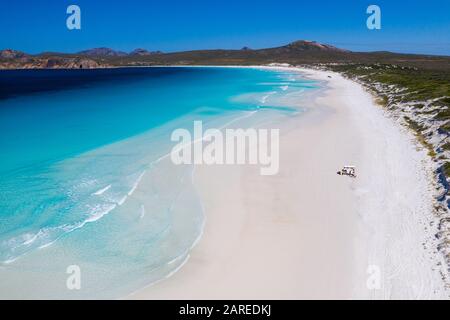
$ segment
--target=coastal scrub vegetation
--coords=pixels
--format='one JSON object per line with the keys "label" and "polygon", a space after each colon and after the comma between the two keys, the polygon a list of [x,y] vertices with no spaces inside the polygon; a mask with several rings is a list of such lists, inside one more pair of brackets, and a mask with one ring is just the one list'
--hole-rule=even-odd
{"label": "coastal scrub vegetation", "polygon": [[450,105],[450,71],[437,69],[433,70],[421,69],[414,67],[409,67],[385,64],[373,64],[369,65],[359,64],[344,64],[332,66],[332,69],[352,76],[363,77],[368,81],[375,83],[375,82],[387,85],[393,85],[404,90],[401,99],[405,102],[420,101],[432,99],[438,99],[431,104],[434,105],[444,104]]}
{"label": "coastal scrub vegetation", "polygon": [[443,172],[447,177],[450,176],[450,162],[445,162],[443,165]]}
{"label": "coastal scrub vegetation", "polygon": [[[450,134],[450,112],[450,71],[445,68],[441,69],[420,69],[416,67],[412,67],[384,64],[339,64],[337,65],[331,65],[330,68],[347,76],[356,79],[364,84],[377,94],[382,100],[384,106],[395,109],[401,109],[411,116],[405,118],[406,122],[410,125],[412,129],[420,133],[426,129],[426,124],[430,124],[434,120],[440,123],[439,129]],[[415,122],[410,118],[416,118]],[[429,121],[424,121],[427,117]]]}

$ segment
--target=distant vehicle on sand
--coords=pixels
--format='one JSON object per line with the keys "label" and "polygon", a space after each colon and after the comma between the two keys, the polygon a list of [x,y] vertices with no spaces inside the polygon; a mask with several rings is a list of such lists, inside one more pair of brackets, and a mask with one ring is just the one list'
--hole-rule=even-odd
{"label": "distant vehicle on sand", "polygon": [[336,173],[339,175],[346,175],[352,177],[352,178],[356,178],[356,171],[355,166],[353,166],[345,165],[341,170]]}

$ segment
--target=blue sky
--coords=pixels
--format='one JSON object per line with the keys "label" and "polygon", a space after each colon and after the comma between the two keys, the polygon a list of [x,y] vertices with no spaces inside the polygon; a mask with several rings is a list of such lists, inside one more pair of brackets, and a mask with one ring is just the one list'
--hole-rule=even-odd
{"label": "blue sky", "polygon": [[[233,48],[249,47],[258,48],[278,46],[300,39],[314,40],[357,51],[367,51],[386,50],[398,52],[440,54],[450,55],[450,0],[333,0],[257,0],[226,0],[222,1],[212,0],[129,0],[125,1],[115,0],[0,0],[0,49],[11,48],[33,53],[47,51],[74,52],[89,48],[104,46],[127,51],[140,47],[151,50],[174,51],[194,49]],[[382,12],[382,30],[368,30],[366,26],[366,8],[371,4],[379,5]],[[71,3],[81,7],[81,30],[68,30],[66,26],[66,9]]]}

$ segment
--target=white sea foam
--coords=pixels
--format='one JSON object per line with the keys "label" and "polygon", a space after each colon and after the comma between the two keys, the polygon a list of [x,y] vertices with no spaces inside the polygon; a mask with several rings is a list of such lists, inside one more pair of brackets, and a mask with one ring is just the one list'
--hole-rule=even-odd
{"label": "white sea foam", "polygon": [[38,233],[33,235],[27,234],[23,237],[26,238],[28,237],[28,239],[23,242],[24,245],[28,245],[34,242],[38,237]]}
{"label": "white sea foam", "polygon": [[38,247],[38,249],[43,249],[48,247],[52,245],[56,240],[54,241],[52,241],[44,244]]}
{"label": "white sea foam", "polygon": [[15,251],[23,247],[29,246],[37,240],[49,236],[49,232],[50,228],[44,228],[42,229],[41,229],[37,232],[33,234],[34,233],[26,233],[2,242],[2,245],[9,247],[11,251]]}
{"label": "white sea foam", "polygon": [[165,277],[166,279],[169,278],[177,272],[186,264],[190,257],[190,256],[188,253],[185,258],[180,264],[180,265],[173,270],[168,274]]}
{"label": "white sea foam", "polygon": [[12,257],[8,257],[7,259],[2,261],[2,263],[12,263],[29,251],[26,249],[34,243],[38,243],[37,249],[43,249],[49,247],[54,243],[64,234],[72,232],[83,227],[88,223],[95,222],[111,212],[112,210],[116,208],[117,204],[109,204],[107,205],[96,205],[91,211],[89,216],[85,220],[72,224],[64,224],[59,226],[43,228],[34,234],[28,233],[18,236],[3,242],[2,245],[7,245],[12,253],[16,252],[16,255]]}
{"label": "white sea foam", "polygon": [[264,104],[265,104],[268,98],[272,95],[276,93],[276,91],[271,91],[273,92],[270,92],[262,97],[260,100],[261,103]]}
{"label": "white sea foam", "polygon": [[[6,241],[3,241],[2,246],[8,247],[11,253],[17,252],[17,255],[12,257],[7,257],[7,259],[2,261],[2,263],[11,263],[15,261],[24,254],[28,253],[28,248],[34,243],[38,243],[37,249],[43,249],[51,245],[65,233],[70,233],[85,226],[87,223],[91,223],[99,220],[119,206],[123,205],[129,196],[133,194],[141,181],[147,170],[144,170],[136,180],[128,193],[116,202],[104,204],[99,204],[92,206],[87,218],[81,221],[71,224],[64,224],[59,226],[43,228],[35,233],[26,233],[10,239]],[[91,194],[97,196],[102,194],[112,187],[111,184]],[[140,215],[141,219],[145,214],[145,209],[143,206]]]}
{"label": "white sea foam", "polygon": [[102,194],[111,188],[111,185],[109,185],[99,190],[92,194],[95,195],[100,195]]}
{"label": "white sea foam", "polygon": [[181,254],[176,257],[168,262],[167,261],[167,265],[169,265],[173,264],[178,261],[184,258],[185,258],[188,253],[188,250],[185,251]]}
{"label": "white sea foam", "polygon": [[116,204],[112,204],[106,207],[97,207],[97,211],[96,209],[94,212],[89,218],[85,219],[83,223],[78,227],[81,227],[85,225],[87,223],[96,221],[100,219],[104,216],[106,215],[116,208]]}
{"label": "white sea foam", "polygon": [[127,199],[128,197],[128,195],[126,195],[120,199],[117,203],[119,206],[123,205]]}
{"label": "white sea foam", "polygon": [[134,192],[138,186],[139,184],[146,172],[146,170],[144,170],[139,176],[133,185],[132,189],[128,192],[128,195],[131,196]]}

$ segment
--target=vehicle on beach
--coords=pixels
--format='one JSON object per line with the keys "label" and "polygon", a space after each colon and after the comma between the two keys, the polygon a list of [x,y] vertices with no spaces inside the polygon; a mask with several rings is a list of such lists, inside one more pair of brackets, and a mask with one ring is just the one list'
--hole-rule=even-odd
{"label": "vehicle on beach", "polygon": [[353,178],[356,178],[356,171],[355,166],[350,166],[346,165],[348,166],[344,166],[341,170],[336,173],[339,175],[345,175],[349,176]]}

